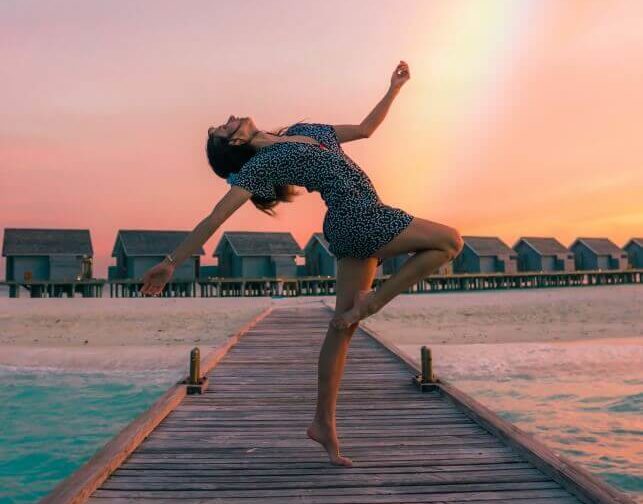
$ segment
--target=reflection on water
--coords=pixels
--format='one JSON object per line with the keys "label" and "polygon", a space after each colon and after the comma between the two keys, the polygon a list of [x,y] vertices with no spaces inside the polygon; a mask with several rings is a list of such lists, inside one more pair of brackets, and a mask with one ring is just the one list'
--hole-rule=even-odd
{"label": "reflection on water", "polygon": [[505,418],[537,436],[563,455],[580,461],[587,469],[602,476],[610,483],[625,490],[643,492],[643,423],[641,419],[643,396],[640,392],[643,382],[627,383],[579,381],[562,381],[549,377],[538,380],[515,379],[510,382],[457,381],[457,385],[471,394]]}
{"label": "reflection on water", "polygon": [[[448,345],[432,347],[438,373],[503,417],[536,436],[559,453],[578,462],[616,487],[633,494],[638,501],[643,502],[643,343],[639,338],[565,343],[470,345]],[[420,346],[416,345],[400,345],[401,349],[417,360]]]}
{"label": "reflection on water", "polygon": [[0,502],[35,502],[86,461],[107,441],[141,412],[152,404],[169,386],[167,373],[156,375],[150,373],[134,375],[86,375],[65,373],[39,372],[26,373],[0,367],[0,479]]}

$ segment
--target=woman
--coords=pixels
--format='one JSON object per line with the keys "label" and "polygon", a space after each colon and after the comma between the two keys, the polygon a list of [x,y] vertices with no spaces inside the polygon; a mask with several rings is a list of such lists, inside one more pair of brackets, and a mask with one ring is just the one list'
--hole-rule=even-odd
{"label": "woman", "polygon": [[[257,129],[251,118],[230,116],[226,123],[208,130],[207,151],[209,161],[216,174],[227,179],[230,189],[176,250],[144,275],[141,292],[146,295],[158,295],[172,275],[176,265],[189,257],[249,198],[259,210],[273,214],[275,204],[292,200],[295,185],[304,187],[309,191],[319,191],[328,208],[322,226],[331,252],[337,257],[336,308],[319,355],[317,409],[306,434],[325,448],[332,464],[352,466],[351,459],[340,454],[335,422],[336,402],[349,342],[360,320],[375,313],[396,296],[455,257],[462,248],[461,235],[453,228],[417,217],[381,202],[369,178],[342,150],[341,143],[370,137],[385,117],[393,100],[410,76],[408,65],[401,60],[391,77],[389,90],[368,116],[359,124],[337,125],[298,123],[279,133],[271,133]],[[413,256],[376,291],[370,290],[377,266],[384,258],[414,251]]]}

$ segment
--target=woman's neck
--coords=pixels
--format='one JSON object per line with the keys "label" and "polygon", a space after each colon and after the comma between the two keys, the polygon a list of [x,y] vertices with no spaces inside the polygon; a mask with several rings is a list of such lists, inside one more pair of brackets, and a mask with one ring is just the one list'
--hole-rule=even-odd
{"label": "woman's neck", "polygon": [[249,142],[250,145],[256,149],[264,147],[280,141],[278,136],[259,130],[253,136]]}

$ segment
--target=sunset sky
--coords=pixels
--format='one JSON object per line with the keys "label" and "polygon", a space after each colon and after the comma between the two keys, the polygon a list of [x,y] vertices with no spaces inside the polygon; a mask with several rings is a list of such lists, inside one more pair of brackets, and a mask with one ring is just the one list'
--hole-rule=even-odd
{"label": "sunset sky", "polygon": [[[0,8],[0,227],[90,228],[95,254],[95,276],[105,277],[117,229],[191,229],[209,212],[229,186],[210,171],[204,152],[207,127],[224,122],[230,114],[251,116],[260,129],[271,129],[301,120],[334,124],[361,122],[387,90],[391,73],[401,58],[409,63],[411,75],[382,125],[370,139],[343,144],[344,149],[371,177],[383,201],[421,217],[456,227],[465,235],[498,235],[512,246],[520,235],[555,236],[568,246],[576,236],[608,236],[621,246],[632,236],[643,236],[643,2],[630,1],[409,1],[405,0],[293,1],[26,1],[5,0]],[[208,241],[202,264],[213,264],[212,252],[223,230],[291,231],[302,247],[312,232],[320,231],[325,209],[319,194],[304,191],[293,203],[278,206],[278,218],[265,217],[248,202]]]}

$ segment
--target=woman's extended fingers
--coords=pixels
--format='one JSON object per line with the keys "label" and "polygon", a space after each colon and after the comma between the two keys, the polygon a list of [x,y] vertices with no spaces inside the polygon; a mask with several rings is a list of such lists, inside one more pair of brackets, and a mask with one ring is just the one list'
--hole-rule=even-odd
{"label": "woman's extended fingers", "polygon": [[141,293],[145,295],[154,295],[158,294],[163,290],[164,284],[155,283],[148,278],[144,277],[143,281],[143,285],[140,290]]}
{"label": "woman's extended fingers", "polygon": [[162,293],[163,285],[158,285],[148,284],[150,285],[145,285],[141,288],[140,292],[145,295],[156,296],[154,295],[160,294],[161,291]]}
{"label": "woman's extended fingers", "polygon": [[398,74],[405,73],[409,73],[409,68],[407,63],[401,60],[397,67],[396,72],[397,70]]}

